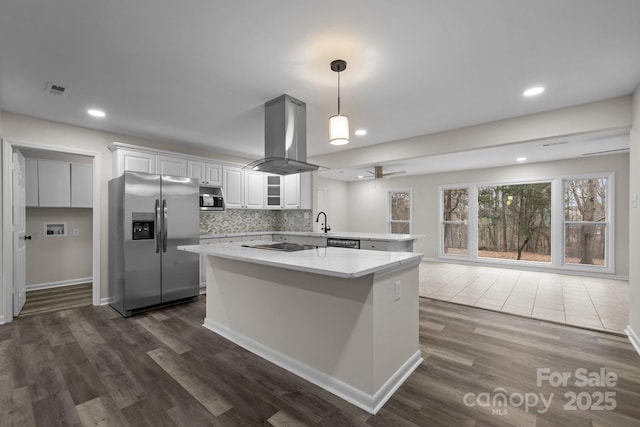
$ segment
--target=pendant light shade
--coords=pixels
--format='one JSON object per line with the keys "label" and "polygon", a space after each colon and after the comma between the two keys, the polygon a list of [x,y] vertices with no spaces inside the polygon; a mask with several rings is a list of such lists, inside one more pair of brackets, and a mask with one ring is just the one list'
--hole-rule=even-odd
{"label": "pendant light shade", "polygon": [[346,61],[342,60],[335,60],[330,63],[331,70],[338,73],[338,114],[329,118],[329,140],[332,145],[344,145],[349,143],[349,125],[347,116],[341,115],[340,112],[340,72],[346,70]]}
{"label": "pendant light shade", "polygon": [[349,143],[349,125],[347,116],[341,115],[335,115],[329,118],[329,139],[331,144],[336,145],[344,145]]}

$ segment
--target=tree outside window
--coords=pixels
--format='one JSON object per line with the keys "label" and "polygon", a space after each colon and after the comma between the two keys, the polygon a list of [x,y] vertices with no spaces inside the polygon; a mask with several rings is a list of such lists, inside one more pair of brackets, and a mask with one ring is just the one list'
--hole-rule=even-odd
{"label": "tree outside window", "polygon": [[468,188],[451,188],[443,191],[443,240],[443,254],[468,256],[468,203]]}
{"label": "tree outside window", "polygon": [[590,178],[588,179],[573,179],[564,181],[564,208],[565,230],[565,253],[564,259],[566,264],[580,264],[606,266],[605,254],[607,230],[607,178]]}
{"label": "tree outside window", "polygon": [[390,217],[389,226],[390,232],[396,234],[411,234],[411,192],[407,190],[403,191],[389,191],[389,204],[390,208],[389,219]]}
{"label": "tree outside window", "polygon": [[551,182],[480,187],[478,187],[478,257],[506,259],[513,259],[522,261],[551,262]]}

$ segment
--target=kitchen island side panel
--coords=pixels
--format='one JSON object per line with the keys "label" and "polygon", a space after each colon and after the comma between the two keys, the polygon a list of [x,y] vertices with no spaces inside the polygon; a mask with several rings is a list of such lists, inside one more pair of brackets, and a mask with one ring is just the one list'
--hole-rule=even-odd
{"label": "kitchen island side panel", "polygon": [[372,275],[354,279],[345,279],[208,256],[207,261],[207,288],[205,324],[217,324],[314,369],[354,387],[369,395],[375,392],[373,384],[373,296]]}

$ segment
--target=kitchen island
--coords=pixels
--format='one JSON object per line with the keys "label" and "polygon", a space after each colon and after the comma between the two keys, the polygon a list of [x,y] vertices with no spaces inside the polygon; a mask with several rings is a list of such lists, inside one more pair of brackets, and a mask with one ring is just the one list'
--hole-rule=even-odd
{"label": "kitchen island", "polygon": [[[325,247],[290,252],[244,247],[242,242],[184,246],[179,249],[206,255],[206,316],[204,326],[241,346],[327,390],[371,413],[376,413],[395,391],[422,361],[418,340],[418,268],[422,255],[417,253],[372,251]],[[268,244],[273,242],[250,242]]]}

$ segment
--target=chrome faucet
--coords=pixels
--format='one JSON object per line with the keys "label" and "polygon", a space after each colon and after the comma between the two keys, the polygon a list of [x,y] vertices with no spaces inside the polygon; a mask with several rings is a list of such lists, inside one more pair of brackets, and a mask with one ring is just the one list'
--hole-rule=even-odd
{"label": "chrome faucet", "polygon": [[324,223],[322,223],[322,226],[321,228],[326,234],[329,230],[330,232],[330,227],[327,222],[327,216],[325,212],[322,211],[318,213],[318,214],[315,222],[318,223],[321,214],[324,215]]}

